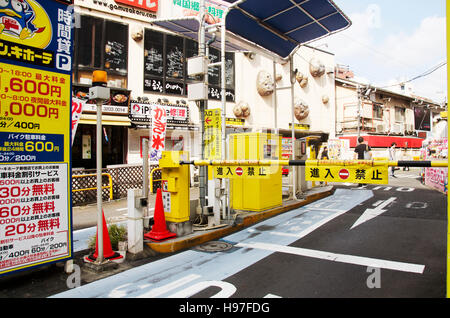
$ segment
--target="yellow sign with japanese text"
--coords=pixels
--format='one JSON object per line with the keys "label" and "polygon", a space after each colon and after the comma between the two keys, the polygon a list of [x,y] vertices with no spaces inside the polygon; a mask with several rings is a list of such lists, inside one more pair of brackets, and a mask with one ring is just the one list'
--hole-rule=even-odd
{"label": "yellow sign with japanese text", "polygon": [[375,166],[367,165],[334,166],[310,165],[306,164],[305,175],[305,179],[308,181],[342,182],[354,183],[377,184],[388,184],[388,165],[379,165]]}
{"label": "yellow sign with japanese text", "polygon": [[205,121],[204,144],[205,144],[204,155],[205,159],[214,160],[221,159],[222,153],[222,148],[221,115],[221,109],[209,109],[205,111]]}
{"label": "yellow sign with japanese text", "polygon": [[59,262],[73,257],[72,231],[71,168],[71,135],[72,103],[71,99],[72,63],[72,14],[71,1],[49,0],[2,1],[0,13],[1,27],[0,40],[0,275],[35,267],[51,262]]}
{"label": "yellow sign with japanese text", "polygon": [[67,128],[71,118],[71,110],[70,99],[71,95],[70,86],[71,80],[70,75],[28,68],[2,63],[0,67],[0,96],[1,100],[0,107],[0,135],[1,139],[0,148],[2,156],[0,162],[19,162],[23,160],[17,160],[17,156],[27,156],[31,162],[70,162],[70,136]]}
{"label": "yellow sign with japanese text", "polygon": [[213,173],[214,178],[226,178],[230,179],[235,178],[261,178],[268,177],[272,174],[278,172],[279,170],[278,166],[214,166]]}

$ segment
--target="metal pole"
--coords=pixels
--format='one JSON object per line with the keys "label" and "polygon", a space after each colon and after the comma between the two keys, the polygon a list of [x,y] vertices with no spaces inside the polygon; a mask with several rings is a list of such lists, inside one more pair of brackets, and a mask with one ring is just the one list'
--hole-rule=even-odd
{"label": "metal pole", "polygon": [[360,160],[227,160],[223,161],[219,160],[194,160],[192,161],[179,161],[181,165],[212,166],[276,166],[274,165],[283,166],[308,166],[312,167],[325,166],[348,166],[346,167],[370,166],[409,167],[439,167],[444,168],[448,167],[448,161],[404,161]]}
{"label": "metal pole", "polygon": [[[291,140],[292,138],[292,159],[296,159],[295,144],[295,124],[294,105],[295,101],[294,94],[294,88],[295,80],[294,69],[294,65],[293,67],[294,59],[292,55],[290,58],[290,71],[291,93],[291,104],[292,112],[291,116],[292,126],[291,128],[292,132]],[[296,167],[292,167],[293,193],[293,199],[297,201],[297,169]]]}
{"label": "metal pole", "polygon": [[273,70],[274,88],[274,92],[272,96],[274,111],[274,133],[277,134],[278,134],[279,130],[278,129],[277,108],[278,108],[277,97],[277,90],[276,71],[276,63],[277,62],[273,61]]}
{"label": "metal pole", "polygon": [[[222,122],[221,128],[222,140],[222,151],[221,156],[222,160],[226,160],[227,156],[226,141],[226,67],[225,47],[226,41],[226,25],[225,23],[226,15],[221,22],[221,92],[222,112],[222,116],[221,120]],[[228,220],[230,217],[227,201],[228,193],[228,180],[223,180],[225,191],[223,198],[222,196],[223,217],[227,216]]]}
{"label": "metal pole", "polygon": [[360,88],[359,83],[356,88],[357,90],[358,101],[357,120],[357,133],[358,139],[360,136],[360,131],[361,113],[361,103]]}
{"label": "metal pole", "polygon": [[[204,23],[205,19],[205,0],[200,0],[199,13],[200,20],[199,39],[199,56],[205,56],[205,27]],[[206,167],[199,167],[199,192],[201,212],[203,217],[203,210],[206,205],[206,175]],[[204,114],[206,107],[206,100],[199,101],[200,123],[201,151],[201,159],[204,160],[204,148],[205,144],[204,135],[205,128],[204,121]],[[204,77],[204,82],[207,82],[207,73]]]}
{"label": "metal pole", "polygon": [[143,140],[143,187],[142,196],[147,199],[149,194],[149,164],[148,160],[149,154],[149,140],[145,138]]}
{"label": "metal pole", "polygon": [[97,112],[96,135],[96,148],[97,180],[97,228],[98,250],[97,263],[101,264],[104,260],[103,247],[103,223],[102,200],[102,139],[103,141],[102,132],[102,102],[97,100]]}

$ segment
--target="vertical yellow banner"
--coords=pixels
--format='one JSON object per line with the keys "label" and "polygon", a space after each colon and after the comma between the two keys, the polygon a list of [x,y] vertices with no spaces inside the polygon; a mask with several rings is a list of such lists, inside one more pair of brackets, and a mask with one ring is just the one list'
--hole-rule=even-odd
{"label": "vertical yellow banner", "polygon": [[213,160],[217,160],[221,159],[222,153],[222,145],[221,141],[222,139],[222,135],[221,128],[222,130],[221,119],[221,109],[209,109],[205,111],[205,125],[204,138],[205,144],[204,155],[205,159]]}

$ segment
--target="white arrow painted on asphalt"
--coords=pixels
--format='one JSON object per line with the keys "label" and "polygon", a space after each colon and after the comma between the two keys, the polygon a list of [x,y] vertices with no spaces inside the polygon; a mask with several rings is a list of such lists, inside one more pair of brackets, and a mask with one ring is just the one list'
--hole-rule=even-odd
{"label": "white arrow painted on asphalt", "polygon": [[351,228],[352,229],[357,226],[365,222],[378,216],[387,211],[387,210],[382,209],[391,203],[396,200],[396,197],[392,197],[382,203],[377,205],[378,206],[374,209],[366,209],[359,219],[355,222]]}

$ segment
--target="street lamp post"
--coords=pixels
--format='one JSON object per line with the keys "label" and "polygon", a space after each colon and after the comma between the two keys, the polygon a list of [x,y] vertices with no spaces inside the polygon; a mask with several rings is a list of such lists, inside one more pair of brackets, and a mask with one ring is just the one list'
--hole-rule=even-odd
{"label": "street lamp post", "polygon": [[98,266],[104,262],[103,239],[103,222],[102,199],[102,106],[104,101],[110,99],[110,89],[106,87],[107,79],[107,75],[105,71],[93,71],[93,85],[89,90],[89,99],[95,101],[97,106],[96,140],[96,161],[97,167],[96,171],[97,183],[97,241],[98,254],[96,262]]}

